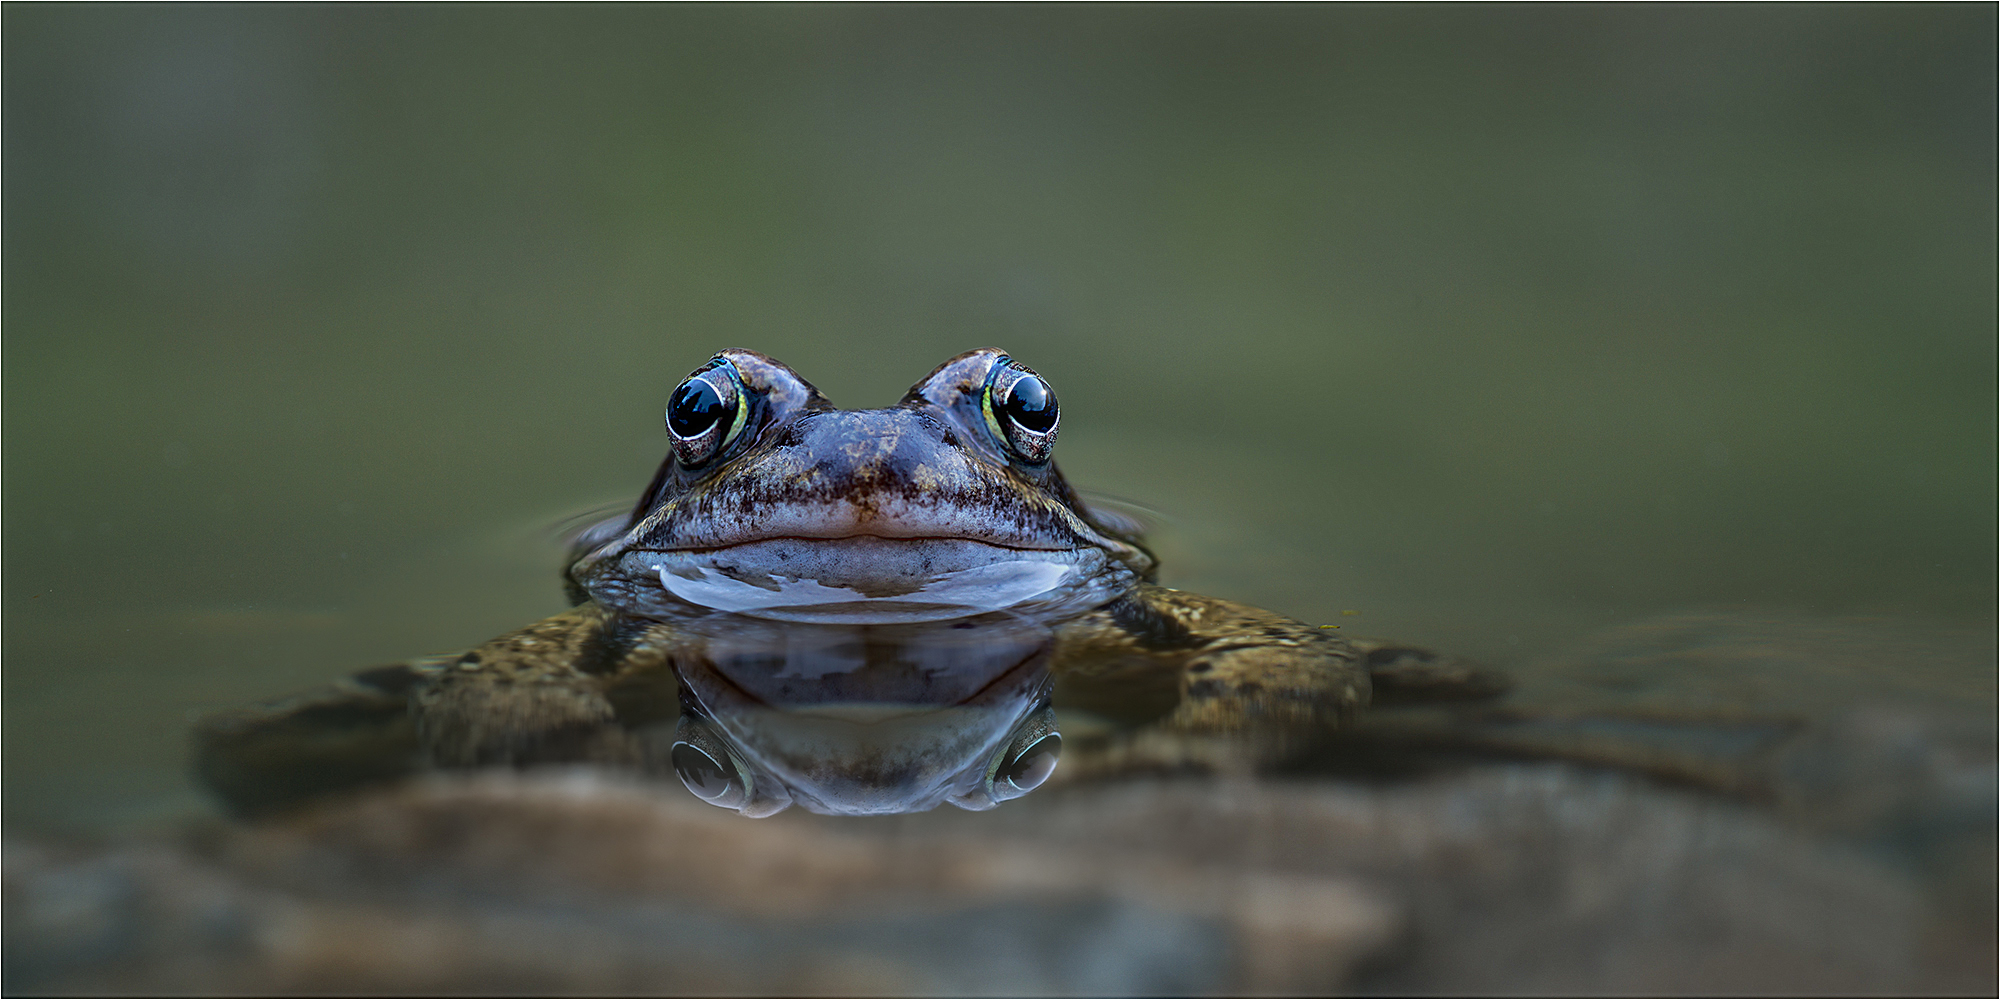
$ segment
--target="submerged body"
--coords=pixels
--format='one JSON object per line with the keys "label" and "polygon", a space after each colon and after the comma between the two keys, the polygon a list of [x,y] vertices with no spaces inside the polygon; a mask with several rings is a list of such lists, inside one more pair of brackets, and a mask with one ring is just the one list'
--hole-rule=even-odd
{"label": "submerged body", "polygon": [[1198,753],[1261,757],[1338,727],[1370,700],[1370,676],[1356,647],[1327,630],[1255,608],[1158,587],[1137,526],[1085,505],[1050,459],[1061,418],[1049,384],[996,349],[980,349],[944,362],[889,409],[841,411],[791,369],[754,351],[725,351],[696,371],[672,394],[666,418],[673,449],[632,513],[584,532],[566,575],[574,609],[461,655],[366,672],[341,689],[285,706],[215,718],[201,730],[199,766],[208,783],[241,812],[282,808],[320,793],[424,769],[580,761],[677,774],[698,797],[755,816],[798,802],[819,813],[922,811],[945,801],[976,810],[1028,791],[1048,777],[1062,746],[1050,707],[1091,720],[1096,757],[1184,759],[1191,741],[1211,741]]}

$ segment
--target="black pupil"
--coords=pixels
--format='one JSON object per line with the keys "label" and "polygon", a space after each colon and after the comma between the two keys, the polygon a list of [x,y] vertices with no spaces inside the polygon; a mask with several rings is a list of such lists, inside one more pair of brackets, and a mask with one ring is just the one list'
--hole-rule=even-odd
{"label": "black pupil", "polygon": [[1057,407],[1054,395],[1047,383],[1037,376],[1027,375],[1013,383],[1001,405],[1002,411],[1019,426],[1033,433],[1046,433],[1054,427],[1057,417]]}
{"label": "black pupil", "polygon": [[716,389],[706,379],[696,378],[683,383],[671,397],[667,411],[668,426],[673,433],[685,439],[700,435],[716,425],[724,415],[725,405]]}
{"label": "black pupil", "polygon": [[677,774],[691,792],[705,800],[712,801],[728,792],[731,786],[731,773],[699,749],[687,743],[678,743],[672,747],[671,760]]}
{"label": "black pupil", "polygon": [[1060,736],[1052,733],[1039,740],[1025,751],[1006,769],[1003,776],[1016,787],[1024,791],[1033,790],[1046,780],[1055,768],[1059,758],[1062,744]]}

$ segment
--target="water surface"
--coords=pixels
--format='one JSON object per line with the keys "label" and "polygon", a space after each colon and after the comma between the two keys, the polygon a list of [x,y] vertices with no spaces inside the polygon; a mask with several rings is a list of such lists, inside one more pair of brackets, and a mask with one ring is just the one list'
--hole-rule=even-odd
{"label": "water surface", "polygon": [[1079,485],[1155,510],[1167,583],[1524,669],[1600,627],[1686,611],[1852,617],[1949,639],[1945,686],[1990,709],[1995,566],[1995,13],[1979,8],[1490,10],[254,9],[10,7],[5,13],[5,805],[9,828],[102,830],[160,824],[211,808],[186,777],[189,717],[397,659],[461,648],[560,609],[558,522],[640,491],[666,447],[659,414],[675,382],[719,347],[750,346],[786,360],[844,406],[884,405],[943,357],[995,343],[1050,377],[1068,411],[1057,459]]}

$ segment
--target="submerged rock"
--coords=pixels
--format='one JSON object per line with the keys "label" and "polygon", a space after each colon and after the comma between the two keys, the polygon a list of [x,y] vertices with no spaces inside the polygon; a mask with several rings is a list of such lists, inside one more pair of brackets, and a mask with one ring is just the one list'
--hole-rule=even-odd
{"label": "submerged rock", "polygon": [[502,773],[424,783],[262,826],[215,828],[187,840],[74,852],[11,844],[6,863],[8,988],[19,992],[210,993],[355,992],[1081,994],[1323,993],[1328,991],[1589,993],[1694,992],[1903,993],[1972,989],[1989,970],[1918,875],[1851,848],[1826,843],[1748,808],[1560,765],[1513,765],[1395,787],[1197,780],[1072,789],[989,815],[942,813],[864,820],[789,815],[757,824],[645,785],[606,782],[586,772]]}
{"label": "submerged rock", "polygon": [[1991,683],[1979,639],[1822,620],[1682,616],[1620,629],[1518,671],[1511,692],[1451,706],[1389,705],[1274,771],[1219,771],[1150,747],[1093,758],[1087,733],[1045,790],[992,811],[833,818],[794,811],[757,821],[703,804],[674,785],[586,767],[444,773],[251,824],[213,824],[172,837],[78,848],[15,838],[5,851],[6,989],[16,993],[1276,994],[1289,993],[1993,993],[1995,778]]}

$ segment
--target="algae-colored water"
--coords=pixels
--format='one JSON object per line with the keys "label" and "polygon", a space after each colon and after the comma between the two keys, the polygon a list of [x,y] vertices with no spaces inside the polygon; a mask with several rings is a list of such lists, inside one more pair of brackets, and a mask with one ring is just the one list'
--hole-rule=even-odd
{"label": "algae-colored water", "polygon": [[[307,687],[365,665],[466,646],[559,609],[557,526],[567,515],[636,496],[666,449],[659,413],[677,380],[721,346],[750,346],[786,360],[845,406],[886,405],[942,358],[995,343],[1050,377],[1067,411],[1057,457],[1075,483],[1153,509],[1169,583],[1515,667],[1604,625],[1687,611],[1869,616],[1991,651],[1995,580],[1995,13],[1991,7],[1490,9],[14,8],[4,11],[4,731],[6,823],[15,831],[156,826],[210,808],[186,778],[186,724],[198,712]],[[1975,655],[1946,686],[1991,704],[1991,662]]]}

